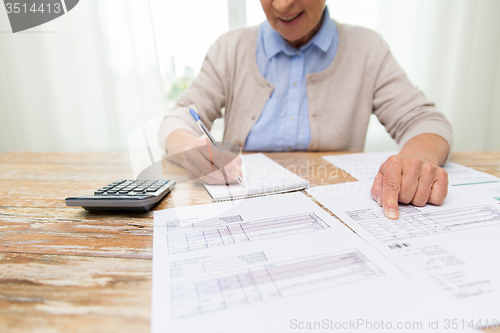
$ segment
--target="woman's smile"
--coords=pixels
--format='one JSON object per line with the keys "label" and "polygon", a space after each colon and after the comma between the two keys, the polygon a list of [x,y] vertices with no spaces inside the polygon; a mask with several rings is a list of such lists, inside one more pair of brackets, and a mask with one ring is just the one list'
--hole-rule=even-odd
{"label": "woman's smile", "polygon": [[303,13],[303,11],[301,11],[301,12],[287,16],[285,16],[279,17],[280,20],[286,23],[289,23],[295,20],[300,17]]}

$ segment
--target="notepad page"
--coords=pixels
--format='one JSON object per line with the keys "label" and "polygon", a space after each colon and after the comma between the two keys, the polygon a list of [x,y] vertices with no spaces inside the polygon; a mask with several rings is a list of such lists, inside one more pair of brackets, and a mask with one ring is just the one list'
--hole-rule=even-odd
{"label": "notepad page", "polygon": [[302,189],[309,187],[309,182],[292,172],[277,163],[263,154],[257,152],[257,154],[242,155],[243,162],[242,166],[243,178],[243,184],[221,185],[204,185],[207,191],[213,201],[220,201],[236,199],[240,199],[244,197],[249,197],[279,193]]}

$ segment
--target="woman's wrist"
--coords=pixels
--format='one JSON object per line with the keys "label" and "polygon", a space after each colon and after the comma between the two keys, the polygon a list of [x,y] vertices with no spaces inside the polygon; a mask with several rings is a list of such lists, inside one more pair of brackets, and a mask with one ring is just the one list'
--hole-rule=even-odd
{"label": "woman's wrist", "polygon": [[188,146],[200,137],[197,137],[193,132],[183,129],[177,129],[172,132],[167,138],[165,146],[166,148],[167,155],[177,154],[181,152]]}
{"label": "woman's wrist", "polygon": [[440,166],[445,163],[450,149],[448,142],[442,137],[438,135],[429,133],[425,133],[417,136],[409,140],[404,146],[398,155],[406,157],[415,157],[435,165]]}

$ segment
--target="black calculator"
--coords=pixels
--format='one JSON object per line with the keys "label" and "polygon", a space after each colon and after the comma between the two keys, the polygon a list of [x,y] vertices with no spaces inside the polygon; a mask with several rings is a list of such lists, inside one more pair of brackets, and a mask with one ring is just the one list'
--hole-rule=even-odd
{"label": "black calculator", "polygon": [[173,188],[175,184],[175,180],[120,180],[114,182],[95,191],[93,195],[65,198],[66,206],[80,206],[89,211],[115,211],[138,212],[147,212],[170,192]]}

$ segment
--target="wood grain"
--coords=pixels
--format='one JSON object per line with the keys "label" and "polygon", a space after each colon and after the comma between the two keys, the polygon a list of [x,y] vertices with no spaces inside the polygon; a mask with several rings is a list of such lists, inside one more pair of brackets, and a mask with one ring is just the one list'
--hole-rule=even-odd
{"label": "wood grain", "polygon": [[128,259],[18,253],[0,253],[0,307],[2,332],[147,332],[150,320],[151,260],[134,260]]}
{"label": "wood grain", "polygon": [[[133,178],[127,153],[8,153],[0,155],[0,332],[148,332],[150,319],[153,212],[141,214],[116,214],[92,213],[79,208],[67,207],[64,201],[66,197],[90,193],[97,188],[116,180]],[[266,153],[272,159],[311,182],[312,186],[338,183],[356,180],[349,175],[326,162],[321,156],[333,153]],[[168,162],[163,162],[150,172],[175,179],[178,183],[174,191],[153,210],[191,205],[206,204],[211,202],[203,186],[188,179],[183,169]],[[500,152],[464,153],[452,153],[451,160],[500,177]]]}

